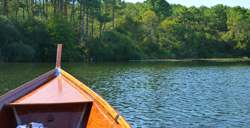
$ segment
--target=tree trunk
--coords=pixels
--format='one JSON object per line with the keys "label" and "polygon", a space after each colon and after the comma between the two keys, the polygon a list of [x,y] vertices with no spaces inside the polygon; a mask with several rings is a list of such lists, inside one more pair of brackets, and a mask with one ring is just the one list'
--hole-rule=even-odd
{"label": "tree trunk", "polygon": [[114,28],[114,14],[115,8],[113,4],[113,14],[112,18],[113,22],[113,30]]}
{"label": "tree trunk", "polygon": [[60,0],[60,13],[62,16],[63,12],[63,0]]}
{"label": "tree trunk", "polygon": [[45,8],[45,0],[43,0],[43,15],[45,15],[44,6]]}
{"label": "tree trunk", "polygon": [[103,33],[105,29],[105,27],[106,21],[105,23],[104,21],[103,26]]}
{"label": "tree trunk", "polygon": [[[105,3],[106,7],[105,5],[105,13],[107,13],[107,9],[108,5],[109,4]],[[106,21],[104,21],[103,24],[103,31],[104,33]]]}
{"label": "tree trunk", "polygon": [[48,0],[45,1],[46,3],[45,7],[46,5],[46,15],[48,15],[48,7],[47,9],[48,4]]}
{"label": "tree trunk", "polygon": [[60,1],[62,0],[58,0],[57,3],[57,7],[56,5],[57,9],[56,7],[58,14],[59,17],[61,11],[60,10],[61,6],[60,8]]}
{"label": "tree trunk", "polygon": [[[40,6],[38,7],[41,8],[43,3],[42,4],[42,0],[39,0]],[[41,17],[42,15],[41,11],[42,12],[39,8],[38,17],[39,16],[41,12]]]}
{"label": "tree trunk", "polygon": [[31,7],[32,15],[34,15],[34,7],[33,9],[34,2],[35,1],[31,0]]}
{"label": "tree trunk", "polygon": [[81,30],[78,42],[78,45],[82,44],[81,43],[81,39],[83,32],[84,22],[85,8],[84,3],[83,6],[83,16],[82,21]]}
{"label": "tree trunk", "polygon": [[45,0],[45,12],[47,16],[47,4],[48,0]]}
{"label": "tree trunk", "polygon": [[54,17],[56,13],[56,0],[54,2],[52,1],[54,0],[50,0],[53,2],[52,4],[54,8]]}
{"label": "tree trunk", "polygon": [[18,11],[19,5],[18,7],[19,3],[19,0],[17,0],[16,7],[16,20],[17,18]]}
{"label": "tree trunk", "polygon": [[74,8],[75,0],[73,0],[72,8],[71,13],[70,23],[72,23],[73,14],[74,12]]}
{"label": "tree trunk", "polygon": [[23,19],[25,19],[25,14],[24,13],[25,7],[23,7]]}
{"label": "tree trunk", "polygon": [[99,7],[99,13],[98,11],[100,25],[99,28],[100,26],[100,39],[101,37],[102,32],[101,34],[102,29],[102,25],[101,12],[101,7]]}
{"label": "tree trunk", "polygon": [[3,6],[4,10],[3,14],[7,16],[8,18],[8,1],[6,0],[4,0],[4,5]]}
{"label": "tree trunk", "polygon": [[86,12],[87,10],[86,14],[87,12],[86,19],[86,27],[85,38],[85,42],[87,45],[88,41],[88,12],[89,8],[88,6]]}
{"label": "tree trunk", "polygon": [[102,22],[100,22],[100,39],[102,36]]}
{"label": "tree trunk", "polygon": [[28,18],[29,16],[29,11],[28,0],[26,0],[27,8],[26,9],[28,13]]}
{"label": "tree trunk", "polygon": [[65,1],[64,6],[64,16],[66,20],[67,18],[67,9],[68,1]]}
{"label": "tree trunk", "polygon": [[[79,21],[79,25],[81,25],[81,20],[82,22],[81,16],[82,18],[82,10],[84,9],[80,8],[80,12],[79,17],[80,15]],[[80,7],[84,6],[83,5],[83,2],[80,2]]]}
{"label": "tree trunk", "polygon": [[94,12],[92,12],[92,33],[91,31],[92,35],[91,36],[93,40],[93,33],[94,29],[93,31],[94,21]]}

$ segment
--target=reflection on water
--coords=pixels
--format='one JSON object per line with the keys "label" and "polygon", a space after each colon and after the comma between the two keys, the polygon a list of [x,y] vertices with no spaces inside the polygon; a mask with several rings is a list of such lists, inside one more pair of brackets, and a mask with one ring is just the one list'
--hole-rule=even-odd
{"label": "reflection on water", "polygon": [[[129,123],[134,127],[196,127],[200,126],[217,127],[248,127],[250,124],[250,110],[249,103],[250,91],[249,86],[250,80],[249,76],[250,68],[249,63],[232,63],[176,62],[121,62],[113,63],[63,63],[62,68],[66,71],[71,74],[97,92],[122,114]],[[21,63],[17,64],[0,64],[0,95],[1,95],[14,88],[54,68],[54,64],[42,63],[30,63],[26,64]]]}

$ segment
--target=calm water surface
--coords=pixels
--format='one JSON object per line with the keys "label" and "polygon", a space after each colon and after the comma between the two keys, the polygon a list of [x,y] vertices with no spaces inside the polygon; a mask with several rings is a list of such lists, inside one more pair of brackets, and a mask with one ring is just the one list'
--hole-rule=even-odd
{"label": "calm water surface", "polygon": [[[62,68],[69,73],[87,85],[99,94],[105,99],[124,116],[127,121],[134,127],[212,127],[246,127],[250,126],[250,75],[250,63],[245,62],[241,63],[190,62],[111,62],[107,63],[63,63]],[[37,77],[46,72],[51,70],[55,67],[55,63],[0,63],[0,95],[1,95]]]}

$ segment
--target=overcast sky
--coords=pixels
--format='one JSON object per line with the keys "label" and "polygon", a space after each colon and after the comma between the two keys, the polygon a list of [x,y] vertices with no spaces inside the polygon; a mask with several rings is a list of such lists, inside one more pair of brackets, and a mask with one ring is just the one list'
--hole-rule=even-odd
{"label": "overcast sky", "polygon": [[[215,6],[213,5],[221,4],[226,5],[232,7],[239,6],[244,7],[248,9],[250,9],[250,0],[165,0],[171,4],[178,4],[185,5],[187,7],[194,6],[199,7],[203,5],[207,6],[208,7]],[[133,3],[146,1],[144,0],[124,0],[127,2],[131,2]]]}

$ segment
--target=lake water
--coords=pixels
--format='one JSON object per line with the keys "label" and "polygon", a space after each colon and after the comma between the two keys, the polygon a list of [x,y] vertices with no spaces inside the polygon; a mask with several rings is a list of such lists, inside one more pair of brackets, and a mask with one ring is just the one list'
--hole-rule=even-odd
{"label": "lake water", "polygon": [[[62,62],[62,69],[74,76],[99,94],[105,99],[134,127],[249,127],[250,125],[250,63],[248,62],[221,63],[211,62],[116,62],[94,63],[66,63]],[[41,75],[46,72],[51,70],[55,67],[55,63],[0,63],[0,95],[1,95]]]}

